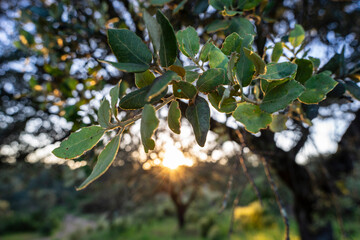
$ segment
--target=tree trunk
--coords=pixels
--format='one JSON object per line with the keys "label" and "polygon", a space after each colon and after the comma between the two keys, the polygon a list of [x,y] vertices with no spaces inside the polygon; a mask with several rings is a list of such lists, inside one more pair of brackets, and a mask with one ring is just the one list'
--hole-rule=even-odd
{"label": "tree trunk", "polygon": [[[301,239],[304,240],[332,240],[334,239],[333,234],[333,230],[330,222],[328,222],[325,226],[321,227],[315,227],[312,219],[311,213],[316,211],[308,208],[310,207],[304,205],[304,203],[302,203],[297,200],[295,200],[294,209],[294,213],[299,227],[299,231]],[[309,212],[310,209],[311,212]]]}
{"label": "tree trunk", "polygon": [[178,224],[179,229],[184,229],[186,223],[185,220],[185,215],[187,208],[183,205],[176,205],[177,214],[177,218]]}

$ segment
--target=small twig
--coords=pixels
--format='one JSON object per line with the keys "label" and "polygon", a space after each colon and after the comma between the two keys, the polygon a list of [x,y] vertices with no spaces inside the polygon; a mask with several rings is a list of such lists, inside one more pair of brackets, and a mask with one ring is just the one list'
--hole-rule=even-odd
{"label": "small twig", "polygon": [[247,102],[257,105],[259,105],[259,102],[256,101],[248,98],[244,95],[242,95],[241,98],[241,100]]}
{"label": "small twig", "polygon": [[[114,124],[109,127],[108,130],[113,130],[119,128],[124,128],[130,125],[136,121],[142,118],[142,113],[141,113],[129,119],[128,120],[122,121],[117,124]],[[176,98],[173,94],[172,96],[169,97],[164,99],[163,102],[156,106],[155,109],[156,111],[163,107]]]}
{"label": "small twig", "polygon": [[266,159],[262,156],[260,157],[263,164],[264,168],[268,181],[275,196],[277,204],[280,210],[285,226],[285,230],[286,234],[285,236],[285,240],[290,240],[289,226],[289,222],[285,208],[284,208],[279,194],[277,190],[278,189],[277,186],[271,176],[270,170]]}
{"label": "small twig", "polygon": [[225,209],[227,205],[230,195],[233,183],[233,174],[232,174],[229,179],[228,182],[227,189],[226,193],[225,193],[223,198],[222,205],[218,212],[219,214],[222,213]]}
{"label": "small twig", "polygon": [[[235,209],[239,201],[239,199],[244,189],[244,187],[242,187],[238,192],[233,202],[233,204],[231,214],[230,224],[228,232],[228,237],[230,240],[231,235],[233,232],[234,219],[234,215]],[[245,186],[244,184],[243,186]]]}
{"label": "small twig", "polygon": [[245,146],[246,148],[245,142],[242,135],[238,129],[236,129],[236,133],[240,141],[241,147],[239,158],[240,163],[242,167],[243,171],[251,185],[257,196],[260,202],[261,206],[263,206],[261,195],[252,177],[248,171],[248,170],[243,157],[243,150]]}

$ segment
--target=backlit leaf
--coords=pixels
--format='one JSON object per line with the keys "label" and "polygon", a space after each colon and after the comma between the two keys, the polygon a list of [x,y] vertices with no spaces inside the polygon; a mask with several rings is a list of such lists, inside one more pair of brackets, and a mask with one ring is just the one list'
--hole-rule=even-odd
{"label": "backlit leaf", "polygon": [[138,88],[142,88],[152,84],[155,78],[154,74],[151,71],[147,70],[145,72],[139,73],[135,73],[135,84]]}
{"label": "backlit leaf", "polygon": [[212,49],[213,48],[215,47],[213,43],[210,42],[211,39],[209,39],[202,48],[200,52],[200,60],[204,62],[208,61],[208,57],[209,53]]}
{"label": "backlit leaf", "polygon": [[119,133],[108,143],[104,149],[100,154],[98,157],[96,164],[93,170],[86,180],[77,188],[77,190],[81,190],[85,188],[90,184],[101,176],[106,172],[113,162],[117,154],[120,144],[121,137],[121,133]]}
{"label": "backlit leaf", "polygon": [[118,113],[117,105],[120,95],[120,88],[121,80],[120,80],[117,85],[110,90],[111,104],[112,111],[115,117],[117,117]]}
{"label": "backlit leaf", "polygon": [[201,97],[198,96],[196,99],[194,104],[188,106],[188,107],[186,111],[186,117],[189,121],[192,126],[195,136],[197,143],[202,147],[205,145],[207,134],[210,128],[210,109],[206,100],[205,100]]}
{"label": "backlit leaf", "polygon": [[172,65],[169,67],[169,71],[170,70],[176,73],[182,78],[184,78],[186,74],[186,71],[182,66]]}
{"label": "backlit leaf", "polygon": [[106,128],[110,126],[111,114],[110,105],[108,100],[104,99],[101,103],[100,108],[99,108],[97,116],[98,116],[98,121],[101,127]]}
{"label": "backlit leaf", "polygon": [[158,118],[156,117],[156,113],[155,109],[152,105],[148,104],[147,103],[144,107],[142,114],[140,130],[142,143],[144,147],[145,152],[148,152],[148,150],[153,150],[155,147],[155,142],[152,138],[153,135],[155,130],[157,129],[159,122]]}
{"label": "backlit leaf", "polygon": [[286,115],[282,114],[276,114],[278,115],[273,115],[273,119],[269,127],[270,130],[274,132],[280,132],[287,129],[286,124],[288,117]]}
{"label": "backlit leaf", "polygon": [[78,131],[71,134],[68,139],[63,141],[58,148],[54,149],[52,153],[56,156],[60,158],[69,159],[73,159],[78,157],[82,155],[87,151],[93,148],[98,142],[101,138],[106,130],[99,126],[92,126],[90,127],[86,127],[82,128]]}
{"label": "backlit leaf", "polygon": [[180,134],[180,129],[181,115],[181,111],[179,107],[179,103],[176,101],[172,101],[172,103],[170,104],[168,116],[168,125],[169,127],[174,133],[179,134]]}
{"label": "backlit leaf", "polygon": [[274,62],[278,62],[278,61],[282,55],[283,53],[283,43],[281,42],[277,42],[274,47],[273,50],[271,57],[271,61]]}
{"label": "backlit leaf", "polygon": [[322,73],[315,75],[306,81],[304,87],[305,85],[305,92],[300,95],[299,99],[300,101],[307,104],[313,104],[318,103],[326,98],[326,94],[330,92],[338,83],[325,72],[322,72]]}
{"label": "backlit leaf", "polygon": [[298,46],[302,43],[305,38],[305,32],[302,26],[298,24],[295,24],[295,28],[294,29],[290,31],[289,37],[289,41],[294,48]]}
{"label": "backlit leaf", "polygon": [[261,110],[259,106],[249,103],[240,103],[232,114],[235,119],[243,124],[244,124],[246,130],[253,133],[256,133],[262,129],[265,129],[272,121],[272,115]]}
{"label": "backlit leaf", "polygon": [[239,52],[242,40],[238,34],[234,32],[228,36],[226,38],[222,46],[221,50],[224,54],[229,55],[233,52]]}
{"label": "backlit leaf", "polygon": [[[209,53],[209,64],[210,68],[220,68],[224,70],[225,73],[227,71],[229,59],[228,58],[220,49],[214,46]],[[227,76],[225,76],[225,80],[224,84],[228,84],[229,82],[229,80]]]}

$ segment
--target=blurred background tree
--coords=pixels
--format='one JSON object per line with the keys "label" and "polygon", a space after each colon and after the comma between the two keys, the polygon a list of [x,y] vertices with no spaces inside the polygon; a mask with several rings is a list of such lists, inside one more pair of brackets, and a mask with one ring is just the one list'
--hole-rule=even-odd
{"label": "blurred background tree", "polygon": [[[130,209],[123,208],[127,204],[135,204],[133,196],[140,193],[139,202],[157,194],[155,190],[148,192],[129,187],[132,181],[154,185],[150,180],[157,181],[153,176],[158,176],[156,168],[144,172],[138,157],[123,159],[131,153],[138,151],[140,141],[127,143],[119,155],[122,163],[107,176],[103,177],[104,185],[95,185],[89,193],[73,193],[74,182],[84,177],[79,170],[68,173],[64,166],[49,165],[55,159],[48,155],[53,146],[68,136],[71,131],[95,122],[99,102],[112,86],[122,79],[122,91],[134,87],[134,76],[99,63],[97,59],[115,59],[107,44],[106,27],[128,28],[144,39],[149,40],[141,16],[141,9],[147,8],[150,13],[159,8],[167,15],[176,32],[186,26],[192,26],[197,29],[203,42],[210,38],[220,44],[230,29],[214,33],[209,32],[205,26],[224,17],[209,6],[207,0],[187,1],[65,1],[25,1],[1,1],[0,6],[2,23],[0,29],[0,156],[1,188],[0,199],[10,203],[9,209],[15,211],[25,208],[18,201],[26,194],[27,203],[46,197],[52,205],[68,202],[66,191],[71,191],[69,198],[85,198],[84,211],[115,212],[122,214]],[[241,130],[247,149],[268,161],[277,178],[290,190],[294,216],[297,222],[302,239],[334,239],[331,222],[335,217],[345,235],[350,234],[343,222],[355,212],[351,211],[360,201],[357,191],[352,191],[350,185],[356,190],[356,182],[349,181],[358,170],[359,151],[356,146],[359,142],[360,118],[359,105],[348,97],[349,88],[345,81],[360,81],[360,42],[359,1],[334,1],[330,0],[314,1],[272,1],[265,1],[245,15],[256,25],[257,35],[254,44],[260,55],[265,54],[270,38],[283,37],[297,23],[302,25],[307,32],[307,43],[306,50],[311,48],[309,55],[321,58],[320,71],[329,70],[336,74],[336,78],[340,83],[318,107],[304,108],[310,118],[342,121],[343,130],[337,138],[338,146],[335,154],[321,154],[300,164],[296,159],[306,145],[312,144],[316,130],[295,120],[288,123],[288,130],[283,134],[290,147],[285,148],[279,144],[279,135],[267,130],[255,136]],[[223,170],[223,165],[203,163],[187,171],[190,188],[202,187],[204,182],[195,178],[209,179],[210,184],[224,194],[232,169]],[[241,143],[233,128],[217,118],[211,118],[211,130],[216,134],[219,147],[229,141]],[[179,212],[187,200],[192,200],[191,188],[188,193],[182,186],[172,186],[170,179],[165,179],[158,191],[168,191]],[[114,197],[106,205],[102,204],[106,195],[97,192],[96,187]],[[33,216],[52,207],[40,206],[32,212]],[[200,174],[202,165],[213,172],[210,176]],[[351,94],[359,100],[358,86],[353,86]],[[82,166],[87,163],[79,160],[71,163],[73,168]],[[45,196],[38,192],[43,182],[47,183]],[[87,159],[96,159],[97,151],[87,152]],[[351,199],[350,204],[342,206],[341,199]],[[116,171],[120,172],[114,184],[111,180]],[[181,192],[185,192],[185,200],[178,201]],[[235,163],[229,160],[225,164],[230,169]],[[167,190],[180,188],[182,191],[175,193]],[[42,226],[47,234],[52,227]],[[29,230],[38,229],[38,226],[30,226]],[[89,172],[92,161],[85,168]],[[48,196],[53,189],[57,189],[53,195]],[[30,185],[29,177],[35,182]],[[212,157],[210,148],[208,154]],[[131,171],[126,171],[128,165]],[[223,179],[215,176],[222,175]]]}

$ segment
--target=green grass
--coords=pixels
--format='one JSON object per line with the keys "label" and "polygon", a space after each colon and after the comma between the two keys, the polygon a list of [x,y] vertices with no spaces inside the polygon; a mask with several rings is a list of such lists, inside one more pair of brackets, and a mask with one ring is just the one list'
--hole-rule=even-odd
{"label": "green grass", "polygon": [[[78,240],[95,240],[100,239],[105,240],[109,239],[116,240],[205,240],[200,235],[200,231],[199,224],[195,223],[189,223],[185,229],[181,231],[178,230],[176,222],[174,218],[168,218],[161,220],[156,220],[136,226],[132,226],[121,232],[108,231],[108,230],[95,231],[87,235],[85,235]],[[234,232],[230,240],[278,240],[284,238],[284,228],[280,218],[279,220],[268,226],[262,227],[261,229],[241,230],[239,226],[234,226]],[[227,237],[229,226],[229,218],[226,216],[220,216],[220,219],[217,219],[217,224],[211,228],[217,228],[209,231],[210,235],[217,236],[216,240],[227,239]],[[291,240],[299,240],[294,221],[291,224]],[[214,234],[215,231],[218,234]]]}
{"label": "green grass", "polygon": [[41,236],[39,234],[35,233],[15,233],[6,235],[0,237],[1,240],[36,240],[41,238]]}

